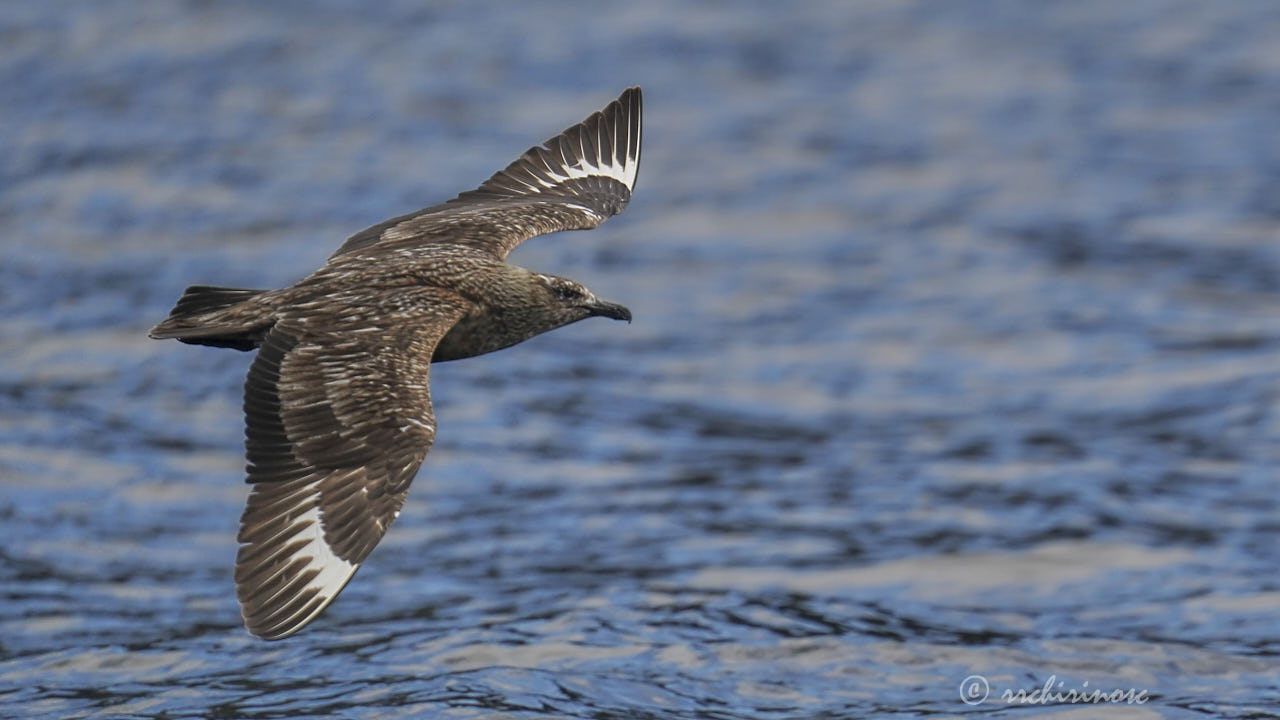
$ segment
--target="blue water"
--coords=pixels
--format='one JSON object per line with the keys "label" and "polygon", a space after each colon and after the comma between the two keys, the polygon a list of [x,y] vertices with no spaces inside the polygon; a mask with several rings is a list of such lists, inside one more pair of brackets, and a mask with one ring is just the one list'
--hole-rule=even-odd
{"label": "blue water", "polygon": [[[396,717],[619,718],[1001,717],[1280,718],[1280,8],[1270,2],[831,3],[380,4],[349,11],[343,3],[3,3],[0,16],[0,715],[18,718]],[[349,232],[471,188],[526,148],[585,116],[634,83],[645,86],[647,145],[630,209],[598,230],[538,239],[517,250],[513,262],[577,279],[635,312],[633,325],[589,320],[490,356],[438,366],[431,377],[440,432],[399,521],[338,601],[304,633],[279,643],[258,642],[241,629],[230,576],[244,496],[240,389],[251,355],[146,339],[185,285],[285,286],[317,267]],[[1052,688],[1144,691],[1145,704],[1011,706],[1000,695]],[[962,703],[961,681],[979,674],[991,694],[981,704]]]}

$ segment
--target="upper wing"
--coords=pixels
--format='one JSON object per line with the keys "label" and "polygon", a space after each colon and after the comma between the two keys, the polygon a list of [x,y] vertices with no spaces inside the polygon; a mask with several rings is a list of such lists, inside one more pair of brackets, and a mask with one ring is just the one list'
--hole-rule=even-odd
{"label": "upper wing", "polygon": [[286,637],[306,625],[335,598],[399,513],[410,483],[434,439],[435,427],[428,386],[429,362],[437,342],[468,309],[458,297],[432,287],[388,291],[365,290],[332,299],[321,308],[305,303],[295,315],[281,319],[267,336],[246,380],[245,399],[248,481],[254,484],[240,526],[235,581],[245,623],[251,633],[268,640]]}
{"label": "upper wing", "polygon": [[600,111],[541,145],[534,147],[478,187],[447,202],[380,223],[350,237],[333,256],[389,245],[400,247],[425,242],[452,242],[482,247],[502,259],[521,242],[537,235],[564,230],[593,228],[624,209],[630,199],[640,160],[642,132],[642,99],[640,87],[632,87]]}

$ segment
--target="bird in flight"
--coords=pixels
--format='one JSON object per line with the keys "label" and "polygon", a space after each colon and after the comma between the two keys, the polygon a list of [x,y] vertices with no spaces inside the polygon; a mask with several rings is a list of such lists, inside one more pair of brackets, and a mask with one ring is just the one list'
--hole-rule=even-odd
{"label": "bird in flight", "polygon": [[477,187],[446,202],[382,222],[352,235],[322,267],[294,285],[276,291],[189,286],[166,319],[150,330],[150,337],[246,351],[258,349],[245,383],[247,480],[252,486],[239,530],[234,584],[248,632],[266,640],[288,637],[314,620],[336,597],[399,514],[411,483],[437,432],[428,385],[430,363],[478,356],[592,316],[631,321],[627,307],[602,300],[576,281],[507,264],[506,257],[520,242],[545,233],[596,227],[628,206],[642,152],[642,90],[633,86],[600,111],[529,151]]}

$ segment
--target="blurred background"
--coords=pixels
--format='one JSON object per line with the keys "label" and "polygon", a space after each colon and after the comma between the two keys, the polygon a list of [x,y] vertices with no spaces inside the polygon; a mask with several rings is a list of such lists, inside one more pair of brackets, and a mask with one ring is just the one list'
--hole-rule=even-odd
{"label": "blurred background", "polygon": [[[31,718],[517,717],[685,718],[934,717],[1003,710],[1002,691],[1145,689],[1145,706],[1026,706],[1018,717],[1278,718],[1280,413],[1280,8],[1270,2],[656,2],[639,3],[19,2],[0,5],[0,716]],[[452,197],[637,83],[645,88],[645,153],[631,208],[596,231],[541,238],[518,249],[513,263],[574,278],[634,310],[635,323],[583,322],[502,352],[432,370],[439,435],[399,521],[337,603],[298,637],[267,645],[242,631],[230,576],[244,487],[240,386],[252,355],[146,339],[188,283],[277,288],[310,273],[350,234],[377,221]],[[980,674],[992,693],[983,703],[962,703],[960,682]]]}

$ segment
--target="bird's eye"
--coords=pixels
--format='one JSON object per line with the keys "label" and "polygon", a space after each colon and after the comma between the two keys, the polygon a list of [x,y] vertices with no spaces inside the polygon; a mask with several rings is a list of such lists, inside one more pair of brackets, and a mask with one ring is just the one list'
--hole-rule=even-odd
{"label": "bird's eye", "polygon": [[584,295],[576,288],[566,285],[561,285],[556,288],[558,298],[562,301],[569,301],[579,299]]}

